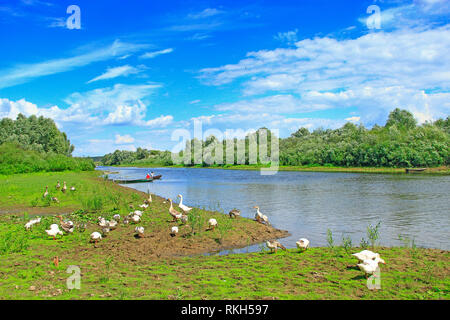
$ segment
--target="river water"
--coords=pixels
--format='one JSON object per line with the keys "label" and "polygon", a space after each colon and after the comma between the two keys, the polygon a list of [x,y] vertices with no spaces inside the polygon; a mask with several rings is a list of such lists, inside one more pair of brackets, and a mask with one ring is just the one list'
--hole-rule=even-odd
{"label": "river water", "polygon": [[[271,176],[262,176],[259,171],[181,168],[131,168],[101,167],[97,169],[114,171],[119,173],[109,175],[110,178],[126,178],[133,179],[144,178],[147,172],[153,171],[157,174],[162,174],[162,179],[151,183],[130,184],[126,186],[145,192],[149,189],[151,193],[164,197],[176,198],[178,194],[182,193],[185,205],[209,209],[219,209],[227,212],[234,208],[240,209],[242,216],[254,218],[255,212],[253,206],[258,205],[274,227],[289,231],[292,235],[279,241],[288,247],[295,247],[295,242],[303,236],[311,240],[311,246],[327,246],[327,228],[332,231],[335,244],[341,244],[342,236],[350,236],[354,245],[359,245],[362,237],[367,239],[366,228],[381,221],[379,244],[387,246],[397,246],[405,244],[399,240],[399,235],[413,239],[418,247],[450,249],[450,202],[449,198],[450,176],[414,174],[380,174],[301,172],[280,172]],[[249,251],[258,250],[255,245]]]}

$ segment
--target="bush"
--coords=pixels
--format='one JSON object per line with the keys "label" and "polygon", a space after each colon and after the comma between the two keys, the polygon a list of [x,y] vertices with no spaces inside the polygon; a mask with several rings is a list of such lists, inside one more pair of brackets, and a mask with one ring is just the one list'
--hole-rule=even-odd
{"label": "bush", "polygon": [[36,151],[26,150],[15,144],[11,143],[5,143],[0,146],[0,173],[5,175],[23,173],[27,173],[47,171],[47,172],[72,170],[75,171],[90,171],[95,169],[95,165],[91,159],[70,157],[59,154],[52,153],[40,153]]}

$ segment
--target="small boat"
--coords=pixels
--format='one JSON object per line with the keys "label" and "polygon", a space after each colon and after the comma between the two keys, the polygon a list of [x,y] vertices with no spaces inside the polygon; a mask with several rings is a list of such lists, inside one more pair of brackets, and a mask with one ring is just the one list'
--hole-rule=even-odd
{"label": "small boat", "polygon": [[426,170],[428,168],[406,168],[405,171],[406,169],[406,173],[422,172]]}
{"label": "small boat", "polygon": [[157,180],[161,179],[162,175],[157,175],[152,178],[146,179],[147,178],[141,179],[113,179],[113,183],[114,182],[121,184],[126,184],[139,183],[143,183],[152,182],[153,180]]}

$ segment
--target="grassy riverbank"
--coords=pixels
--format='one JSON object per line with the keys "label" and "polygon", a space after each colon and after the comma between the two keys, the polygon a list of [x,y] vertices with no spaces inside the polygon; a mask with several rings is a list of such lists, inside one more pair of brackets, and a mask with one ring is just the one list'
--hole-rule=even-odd
{"label": "grassy riverbank", "polygon": [[[339,172],[362,173],[406,173],[405,168],[374,167],[347,167],[325,166],[279,166],[278,171],[293,171],[316,172]],[[154,164],[150,165],[142,164],[125,164],[113,166],[114,167],[127,167],[150,168],[159,168],[163,167],[168,168],[201,168],[235,170],[259,170],[262,168],[268,168],[268,166],[252,165],[242,165],[208,166],[206,167],[201,165],[189,166],[176,165],[168,166]],[[429,168],[422,172],[417,172],[413,174],[443,174],[445,175],[450,174],[450,167],[442,166],[443,167]]]}
{"label": "grassy riverbank", "polygon": [[[193,209],[189,225],[180,225],[180,233],[175,237],[169,236],[169,228],[176,224],[169,221],[168,204],[161,198],[155,196],[150,208],[144,213],[141,225],[145,227],[145,237],[141,239],[134,238],[134,225],[121,225],[95,246],[89,242],[89,233],[100,229],[96,224],[98,215],[108,218],[118,212],[122,217],[130,211],[129,203],[136,207],[148,196],[144,193],[122,187],[98,177],[99,172],[64,172],[0,176],[0,296],[4,299],[240,299],[448,299],[450,283],[450,256],[448,251],[411,248],[377,248],[387,264],[381,267],[381,290],[370,291],[366,286],[366,280],[355,266],[357,260],[350,255],[361,248],[312,248],[302,254],[293,249],[272,254],[262,246],[260,252],[222,256],[206,256],[202,254],[207,252],[246,245],[285,236],[285,232],[266,226],[245,218],[231,219],[217,210]],[[65,217],[77,223],[88,223],[85,233],[79,230],[54,240],[47,236],[44,231],[52,223],[57,223],[56,213],[68,213]],[[68,266],[79,266],[81,273],[81,289],[69,290],[66,285]],[[64,193],[53,188],[58,179],[76,187],[76,191]],[[42,221],[30,231],[25,231],[23,225],[33,215],[43,216]],[[40,198],[46,184],[52,196],[58,197],[59,203],[46,202]],[[219,226],[216,230],[208,230],[207,221],[210,217],[216,218]],[[53,264],[54,256],[59,258],[59,266]]]}

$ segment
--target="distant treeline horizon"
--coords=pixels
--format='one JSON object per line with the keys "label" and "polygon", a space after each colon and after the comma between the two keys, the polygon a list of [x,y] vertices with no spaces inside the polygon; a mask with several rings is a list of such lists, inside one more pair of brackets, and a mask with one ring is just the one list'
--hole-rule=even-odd
{"label": "distant treeline horizon", "polygon": [[[449,153],[450,131],[450,122],[449,117],[418,125],[417,121],[409,111],[397,108],[391,112],[384,126],[375,125],[370,129],[365,128],[362,124],[358,125],[348,122],[339,129],[327,129],[319,128],[311,131],[303,126],[286,138],[279,138],[279,165],[286,166],[327,165],[350,167],[435,167],[450,164]],[[101,165],[157,165],[168,166],[173,164],[171,152],[139,148],[135,151],[117,150],[104,156],[101,161]],[[187,142],[187,148],[178,154],[182,157],[184,153],[192,155],[186,166],[199,165],[194,161],[195,145],[203,150],[213,150],[220,144],[223,148],[223,164],[213,164],[217,166],[229,166],[226,162],[226,140],[219,141],[215,136],[209,136],[203,141],[194,139]],[[250,164],[249,152],[249,139],[252,134],[248,134],[244,139],[227,141],[235,146],[240,142],[245,144],[245,159],[238,159],[235,153],[235,164]],[[203,156],[202,166],[210,166],[211,162]],[[266,129],[269,143],[273,134],[265,128],[261,128],[256,132]],[[257,158],[257,164],[264,164]],[[214,151],[208,156],[215,156]],[[270,157],[270,142],[268,153]]]}

